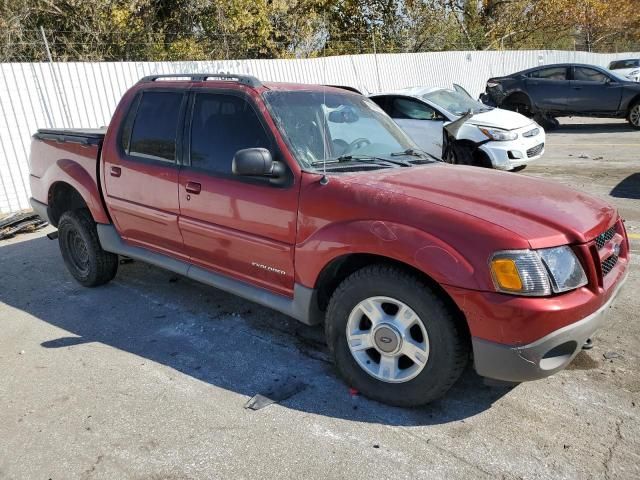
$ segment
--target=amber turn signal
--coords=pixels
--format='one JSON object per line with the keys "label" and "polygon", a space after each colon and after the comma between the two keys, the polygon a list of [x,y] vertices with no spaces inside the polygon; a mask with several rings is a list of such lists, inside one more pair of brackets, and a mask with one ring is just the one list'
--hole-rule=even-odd
{"label": "amber turn signal", "polygon": [[523,285],[515,261],[510,258],[499,258],[492,260],[491,265],[494,277],[500,288],[512,291],[519,291],[523,289]]}

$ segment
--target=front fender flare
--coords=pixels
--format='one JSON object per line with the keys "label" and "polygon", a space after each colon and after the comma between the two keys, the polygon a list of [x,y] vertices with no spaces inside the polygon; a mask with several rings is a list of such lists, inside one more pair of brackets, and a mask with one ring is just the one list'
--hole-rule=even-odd
{"label": "front fender flare", "polygon": [[481,289],[476,279],[474,266],[462,255],[449,245],[433,235],[413,227],[393,222],[374,220],[363,220],[344,223],[333,224],[317,231],[308,238],[296,246],[295,258],[296,272],[296,281],[307,287],[314,288],[321,271],[334,260],[345,255],[356,254],[366,254],[384,257],[406,264],[423,272],[439,284],[457,286],[463,288]]}

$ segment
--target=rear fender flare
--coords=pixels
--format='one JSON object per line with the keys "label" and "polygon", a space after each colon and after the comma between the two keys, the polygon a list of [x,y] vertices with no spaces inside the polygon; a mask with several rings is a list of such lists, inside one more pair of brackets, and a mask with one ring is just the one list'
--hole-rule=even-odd
{"label": "rear fender flare", "polygon": [[45,184],[50,185],[48,195],[49,200],[54,188],[58,183],[66,183],[77,191],[82,197],[90,211],[95,222],[107,224],[110,223],[109,217],[104,209],[96,180],[78,163],[69,159],[59,159],[52,165],[49,168],[42,178]]}

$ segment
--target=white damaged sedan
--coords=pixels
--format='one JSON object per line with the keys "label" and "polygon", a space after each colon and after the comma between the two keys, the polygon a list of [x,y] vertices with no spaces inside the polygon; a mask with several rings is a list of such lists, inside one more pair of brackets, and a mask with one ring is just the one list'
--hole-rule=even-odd
{"label": "white damaged sedan", "polygon": [[452,163],[468,164],[512,171],[522,170],[529,163],[538,159],[544,154],[545,140],[545,130],[534,121],[518,113],[497,108],[489,107],[471,98],[465,90],[455,84],[454,89],[435,87],[416,87],[370,96],[413,140],[422,149],[437,158]]}

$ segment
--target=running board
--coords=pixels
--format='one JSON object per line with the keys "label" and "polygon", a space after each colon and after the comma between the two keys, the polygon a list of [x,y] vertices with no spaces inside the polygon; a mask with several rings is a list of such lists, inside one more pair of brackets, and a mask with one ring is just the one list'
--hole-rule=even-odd
{"label": "running board", "polygon": [[225,276],[186,262],[172,258],[166,255],[154,252],[144,248],[126,244],[113,226],[104,224],[97,224],[97,230],[100,243],[105,251],[129,257],[165,269],[219,289],[280,312],[308,325],[315,325],[322,322],[322,313],[317,306],[316,290],[308,288],[299,284],[294,284],[294,299],[273,293],[265,289]]}

